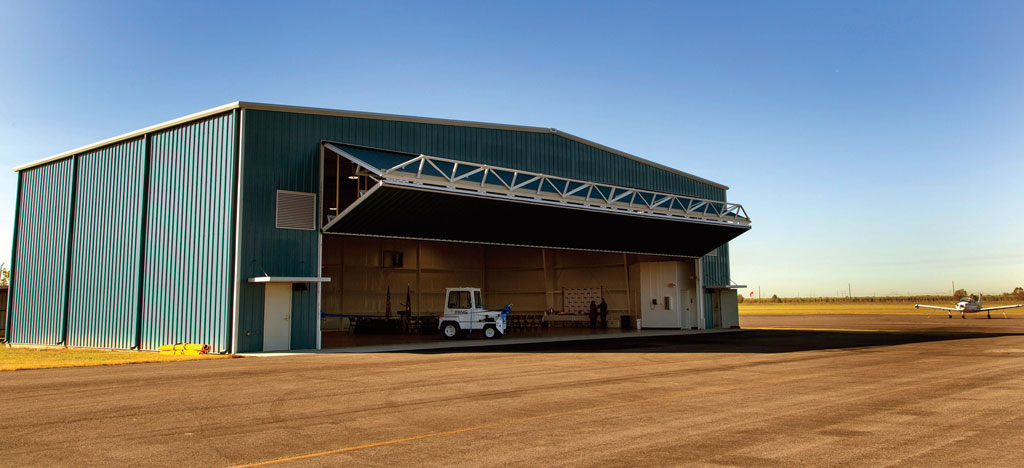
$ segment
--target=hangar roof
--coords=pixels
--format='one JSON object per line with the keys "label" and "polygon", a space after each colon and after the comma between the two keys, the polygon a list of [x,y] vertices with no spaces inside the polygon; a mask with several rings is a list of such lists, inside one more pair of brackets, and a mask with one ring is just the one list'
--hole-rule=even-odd
{"label": "hangar roof", "polygon": [[514,125],[434,118],[308,107],[279,105],[240,101],[230,103],[127,133],[67,151],[14,168],[15,172],[21,171],[93,149],[194,120],[236,109],[248,109],[309,114],[328,115],[369,119],[412,122],[432,124],[507,130],[536,133],[549,133],[593,147],[667,171],[723,189],[729,189],[725,185],[618,150],[553,128]]}

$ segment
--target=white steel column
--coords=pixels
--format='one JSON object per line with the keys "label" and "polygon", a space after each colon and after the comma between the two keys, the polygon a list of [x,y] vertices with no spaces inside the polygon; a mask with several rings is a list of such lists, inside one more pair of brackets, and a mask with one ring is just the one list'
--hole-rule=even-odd
{"label": "white steel column", "polygon": [[701,258],[696,258],[695,263],[696,289],[696,305],[698,313],[698,329],[707,329],[707,326],[705,318],[704,303],[704,288],[702,274],[702,265]]}
{"label": "white steel column", "polygon": [[[322,227],[324,187],[323,181],[324,177],[324,146],[320,144],[320,174],[318,198],[320,202],[318,207],[317,220],[317,234],[318,238],[317,251],[317,266],[316,277],[323,277],[322,249],[323,239],[323,234]],[[321,328],[322,320],[322,293],[323,283],[317,283],[316,315],[316,350],[322,349],[322,332]]]}
{"label": "white steel column", "polygon": [[234,258],[235,262],[233,266],[234,272],[233,279],[234,283],[232,308],[231,312],[233,316],[231,335],[231,345],[232,353],[239,353],[239,341],[238,332],[240,312],[239,303],[242,287],[248,287],[243,283],[241,247],[242,249],[242,241],[243,188],[245,152],[245,119],[246,113],[243,108],[239,110],[238,140],[237,169],[235,219],[235,246]]}

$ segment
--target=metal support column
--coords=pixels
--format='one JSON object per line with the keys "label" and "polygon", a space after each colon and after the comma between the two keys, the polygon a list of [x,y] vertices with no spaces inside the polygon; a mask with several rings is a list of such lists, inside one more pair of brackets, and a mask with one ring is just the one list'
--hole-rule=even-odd
{"label": "metal support column", "polygon": [[72,165],[71,190],[68,213],[67,241],[65,261],[65,277],[63,310],[61,334],[61,340],[55,344],[62,344],[66,347],[68,346],[69,322],[69,308],[70,290],[74,235],[74,224],[76,208],[76,199],[79,155],[72,155]]}
{"label": "metal support column", "polygon": [[139,217],[140,222],[139,229],[140,235],[139,239],[137,281],[137,293],[134,322],[134,344],[130,349],[141,350],[142,344],[142,320],[144,301],[146,246],[146,241],[148,225],[149,184],[152,148],[152,138],[150,134],[145,134],[143,138],[144,153],[143,158],[143,176],[141,192],[142,199],[139,208]]}

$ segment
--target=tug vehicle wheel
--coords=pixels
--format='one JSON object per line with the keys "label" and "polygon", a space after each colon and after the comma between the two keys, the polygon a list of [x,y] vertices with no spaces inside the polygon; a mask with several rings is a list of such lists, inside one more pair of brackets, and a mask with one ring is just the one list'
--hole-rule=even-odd
{"label": "tug vehicle wheel", "polygon": [[494,339],[500,337],[500,334],[494,326],[486,326],[483,330],[483,334],[485,338],[490,339]]}
{"label": "tug vehicle wheel", "polygon": [[448,322],[443,325],[441,330],[443,335],[446,339],[454,339],[458,337],[461,333],[461,329],[457,324],[452,322]]}

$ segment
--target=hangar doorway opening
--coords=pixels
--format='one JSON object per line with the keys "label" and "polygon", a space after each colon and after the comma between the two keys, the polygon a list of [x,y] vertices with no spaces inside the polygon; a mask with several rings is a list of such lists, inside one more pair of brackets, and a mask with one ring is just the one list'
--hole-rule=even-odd
{"label": "hangar doorway opening", "polygon": [[[321,276],[333,278],[321,290],[321,347],[416,341],[423,335],[438,340],[437,317],[444,311],[446,287],[482,288],[485,308],[496,309],[513,303],[509,333],[577,334],[652,328],[686,329],[710,327],[704,320],[699,258],[750,228],[740,205],[553,176],[438,157],[404,153],[324,141],[321,156]],[[590,329],[589,303],[607,301],[607,319],[596,332]]]}
{"label": "hangar doorway opening", "polygon": [[[322,285],[321,346],[327,348],[442,340],[437,320],[445,308],[445,290],[451,287],[481,288],[485,308],[498,309],[513,303],[506,336],[574,336],[584,334],[628,333],[640,328],[695,328],[699,327],[696,300],[697,282],[693,272],[693,260],[642,255],[341,235],[325,235],[323,241],[323,275],[333,280]],[[609,307],[604,323],[598,313],[596,328],[590,328],[589,301],[599,302],[603,297]]]}

